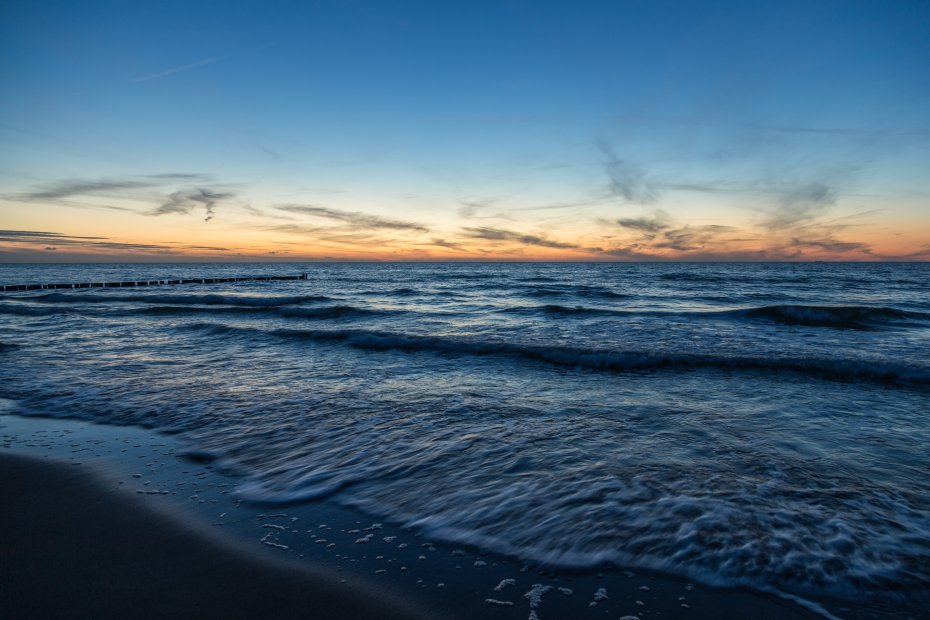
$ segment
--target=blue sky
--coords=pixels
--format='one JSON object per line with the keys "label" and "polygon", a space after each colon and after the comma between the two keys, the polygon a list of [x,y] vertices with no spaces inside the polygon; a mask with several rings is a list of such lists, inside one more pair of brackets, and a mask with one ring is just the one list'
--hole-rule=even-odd
{"label": "blue sky", "polygon": [[[795,237],[846,249],[832,257],[916,255],[930,247],[927,198],[930,156],[930,4],[925,2],[160,2],[5,2],[0,17],[0,74],[7,96],[0,100],[1,227],[151,240],[153,227],[171,240],[216,239],[252,255],[282,244],[292,256],[344,255],[352,244],[331,245],[332,229],[314,238],[319,211],[306,222],[276,208],[296,204],[424,224],[425,239],[377,235],[377,243],[405,255],[403,247],[441,258],[452,242],[480,256],[531,258],[539,251],[570,250],[568,258],[597,258],[597,249],[669,257],[811,257],[815,246],[791,246]],[[766,223],[804,192],[815,197],[806,222],[818,228],[778,236]],[[151,218],[171,193],[202,190],[222,195],[209,222],[196,216],[198,203]],[[740,235],[669,248],[668,232],[698,225],[739,227]],[[616,222],[634,217],[668,223],[652,240]],[[47,199],[49,186],[96,184],[96,191]],[[165,173],[179,175],[169,183],[147,185],[143,193],[125,186]],[[138,212],[112,223],[97,203]],[[518,233],[506,239],[473,236],[475,227]],[[875,212],[839,230],[829,222],[862,212]],[[520,235],[553,240],[573,249],[519,242]],[[255,213],[291,218],[291,231]],[[121,185],[120,191],[99,188],[102,181]],[[448,245],[425,247],[438,237]]]}

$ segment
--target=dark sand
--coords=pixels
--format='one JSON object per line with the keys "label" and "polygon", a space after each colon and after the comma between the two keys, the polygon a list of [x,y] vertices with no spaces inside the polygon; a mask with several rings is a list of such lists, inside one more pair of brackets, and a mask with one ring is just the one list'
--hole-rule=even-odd
{"label": "dark sand", "polygon": [[117,483],[85,466],[0,452],[0,487],[3,505],[0,523],[0,615],[7,618],[365,618],[393,619],[436,617],[413,609],[374,588],[357,589],[297,564],[272,557],[269,552],[242,545],[182,519],[159,505],[120,489]]}
{"label": "dark sand", "polygon": [[[372,516],[327,500],[286,505],[251,504],[235,494],[239,478],[221,463],[189,459],[190,442],[138,428],[97,425],[84,422],[4,415],[0,401],[0,617],[241,617],[380,618],[415,617],[510,620],[614,620],[628,615],[643,620],[745,620],[824,620],[829,614],[817,614],[786,599],[747,590],[713,588],[676,575],[611,566],[574,570],[534,565],[476,548],[454,546],[432,539],[429,533],[395,523],[377,523]],[[890,619],[901,615],[839,604],[828,608],[843,620]],[[537,585],[551,588],[533,609],[529,596]],[[10,461],[2,454],[24,454],[38,459],[27,470],[23,460]],[[604,588],[609,598],[595,601],[597,591]],[[402,605],[428,610],[426,614],[401,609]],[[130,523],[111,523],[126,516]]]}

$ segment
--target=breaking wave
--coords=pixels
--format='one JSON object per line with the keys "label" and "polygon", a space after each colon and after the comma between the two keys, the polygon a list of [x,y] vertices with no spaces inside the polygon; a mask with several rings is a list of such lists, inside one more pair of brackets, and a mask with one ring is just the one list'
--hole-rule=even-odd
{"label": "breaking wave", "polygon": [[335,305],[331,306],[302,307],[296,306],[227,306],[209,307],[187,306],[153,306],[143,308],[137,311],[143,314],[166,315],[229,314],[272,314],[283,317],[315,319],[328,319],[400,314],[405,311],[362,308],[348,305]]}
{"label": "breaking wave", "polygon": [[887,307],[849,306],[779,305],[737,311],[733,314],[741,315],[750,318],[760,318],[788,325],[812,326],[857,329],[864,329],[887,323],[915,320],[926,320],[930,317],[924,314],[904,311]]}
{"label": "breaking wave", "polygon": [[608,316],[623,317],[648,316],[659,317],[676,317],[702,319],[760,319],[786,325],[856,329],[867,329],[893,324],[901,324],[930,320],[930,316],[921,313],[905,311],[887,307],[851,306],[777,305],[734,310],[710,311],[643,310],[616,308],[598,308],[583,306],[567,306],[555,304],[548,304],[540,306],[514,306],[500,310],[501,312],[519,314],[540,314],[558,317]]}
{"label": "breaking wave", "polygon": [[541,298],[564,297],[598,298],[607,299],[620,299],[629,297],[629,295],[620,293],[604,288],[585,286],[568,286],[566,287],[550,287],[536,288],[521,293],[526,296]]}
{"label": "breaking wave", "polygon": [[260,329],[211,323],[194,323],[183,327],[218,334],[254,336],[269,335],[290,340],[305,340],[340,343],[354,348],[375,351],[430,352],[457,355],[492,356],[508,356],[557,366],[602,371],[623,372],[708,369],[739,371],[773,371],[792,372],[839,380],[861,380],[897,384],[930,385],[930,368],[880,361],[793,357],[760,357],[686,353],[657,353],[642,351],[623,351],[525,345],[510,342],[449,337],[412,335],[359,329],[337,330]]}

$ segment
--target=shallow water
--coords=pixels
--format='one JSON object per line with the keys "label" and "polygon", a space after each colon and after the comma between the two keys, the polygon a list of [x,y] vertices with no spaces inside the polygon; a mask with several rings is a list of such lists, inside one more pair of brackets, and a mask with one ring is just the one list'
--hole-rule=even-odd
{"label": "shallow water", "polygon": [[715,584],[744,585],[810,596],[896,601],[904,608],[921,605],[930,574],[930,361],[930,264],[316,264],[312,265],[142,265],[0,266],[0,283],[112,280],[309,272],[311,280],[14,293],[0,295],[0,397],[15,399],[24,413],[151,427],[180,434],[249,475],[240,492],[253,499],[284,502],[325,497],[391,521],[416,525],[436,537],[559,565],[586,566],[606,562],[663,569]]}

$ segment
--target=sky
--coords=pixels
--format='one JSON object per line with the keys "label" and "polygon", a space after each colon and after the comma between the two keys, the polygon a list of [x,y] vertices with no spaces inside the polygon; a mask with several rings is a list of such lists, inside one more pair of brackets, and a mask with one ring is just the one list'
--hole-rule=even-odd
{"label": "sky", "polygon": [[131,2],[4,0],[0,10],[0,262],[319,260],[592,261],[673,260],[927,260],[930,256],[930,4],[924,0],[731,2],[597,1],[558,2],[204,1]]}

